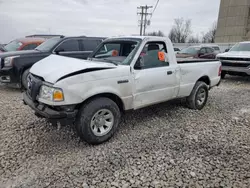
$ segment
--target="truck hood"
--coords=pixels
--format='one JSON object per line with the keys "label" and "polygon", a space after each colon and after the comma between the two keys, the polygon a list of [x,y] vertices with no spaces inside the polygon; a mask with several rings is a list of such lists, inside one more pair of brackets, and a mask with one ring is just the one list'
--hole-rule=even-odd
{"label": "truck hood", "polygon": [[50,55],[33,65],[30,71],[33,74],[43,78],[46,81],[51,83],[55,83],[59,80],[67,77],[86,72],[95,71],[105,69],[116,68],[117,66],[113,64],[109,63],[101,62],[95,62],[87,60],[84,60],[67,57],[56,55]]}
{"label": "truck hood", "polygon": [[250,58],[250,51],[229,51],[229,52],[218,54],[217,57],[223,57],[236,58],[240,57],[241,58]]}

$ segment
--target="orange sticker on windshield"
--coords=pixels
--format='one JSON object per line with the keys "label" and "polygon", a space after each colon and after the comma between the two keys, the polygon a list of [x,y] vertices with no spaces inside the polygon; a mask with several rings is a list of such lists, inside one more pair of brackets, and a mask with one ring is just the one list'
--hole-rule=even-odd
{"label": "orange sticker on windshield", "polygon": [[117,50],[113,50],[112,52],[112,56],[118,56],[118,51]]}
{"label": "orange sticker on windshield", "polygon": [[165,61],[165,53],[163,52],[158,52],[158,59],[161,61]]}

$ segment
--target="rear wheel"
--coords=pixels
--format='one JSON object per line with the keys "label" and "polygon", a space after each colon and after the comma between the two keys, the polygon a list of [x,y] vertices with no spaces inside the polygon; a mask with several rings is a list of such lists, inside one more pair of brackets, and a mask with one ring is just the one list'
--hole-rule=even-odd
{"label": "rear wheel", "polygon": [[120,121],[120,116],[121,116],[119,108],[115,102],[108,98],[97,98],[90,101],[83,105],[81,109],[79,111],[75,124],[76,130],[81,139],[91,144],[100,144],[110,139],[113,135],[117,129],[118,125]]}
{"label": "rear wheel", "polygon": [[201,110],[206,104],[208,97],[208,88],[207,84],[201,81],[198,81],[195,85],[189,97],[187,97],[187,104],[189,108],[194,109]]}
{"label": "rear wheel", "polygon": [[28,82],[27,78],[30,70],[30,68],[26,70],[25,70],[22,75],[21,81],[22,85],[25,89],[28,89]]}

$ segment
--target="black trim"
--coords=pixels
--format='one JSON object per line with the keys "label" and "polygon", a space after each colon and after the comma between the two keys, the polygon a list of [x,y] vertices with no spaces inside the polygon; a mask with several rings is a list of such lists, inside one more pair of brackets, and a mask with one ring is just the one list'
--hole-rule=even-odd
{"label": "black trim", "polygon": [[128,83],[130,81],[128,80],[120,80],[116,82],[119,84]]}
{"label": "black trim", "polygon": [[106,68],[89,68],[82,70],[77,71],[66,75],[58,79],[57,82],[63,79],[73,76],[80,74],[91,72],[96,71],[110,69],[114,68],[112,67],[108,67]]}
{"label": "black trim", "polygon": [[208,59],[186,59],[178,60],[178,59],[177,57],[177,62],[178,64],[187,63],[198,63],[211,62],[215,62],[220,60]]}

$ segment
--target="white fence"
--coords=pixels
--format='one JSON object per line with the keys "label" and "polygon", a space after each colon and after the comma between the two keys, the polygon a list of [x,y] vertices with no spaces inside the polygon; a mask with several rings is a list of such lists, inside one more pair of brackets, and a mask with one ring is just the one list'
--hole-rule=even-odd
{"label": "white fence", "polygon": [[[213,45],[215,44],[219,46],[221,51],[222,52],[223,52],[227,49],[233,46],[235,43],[213,43],[209,44],[211,43],[206,43],[206,45]],[[191,46],[195,46],[202,45],[202,43],[176,43],[172,44],[175,45],[173,46],[181,49]]]}

